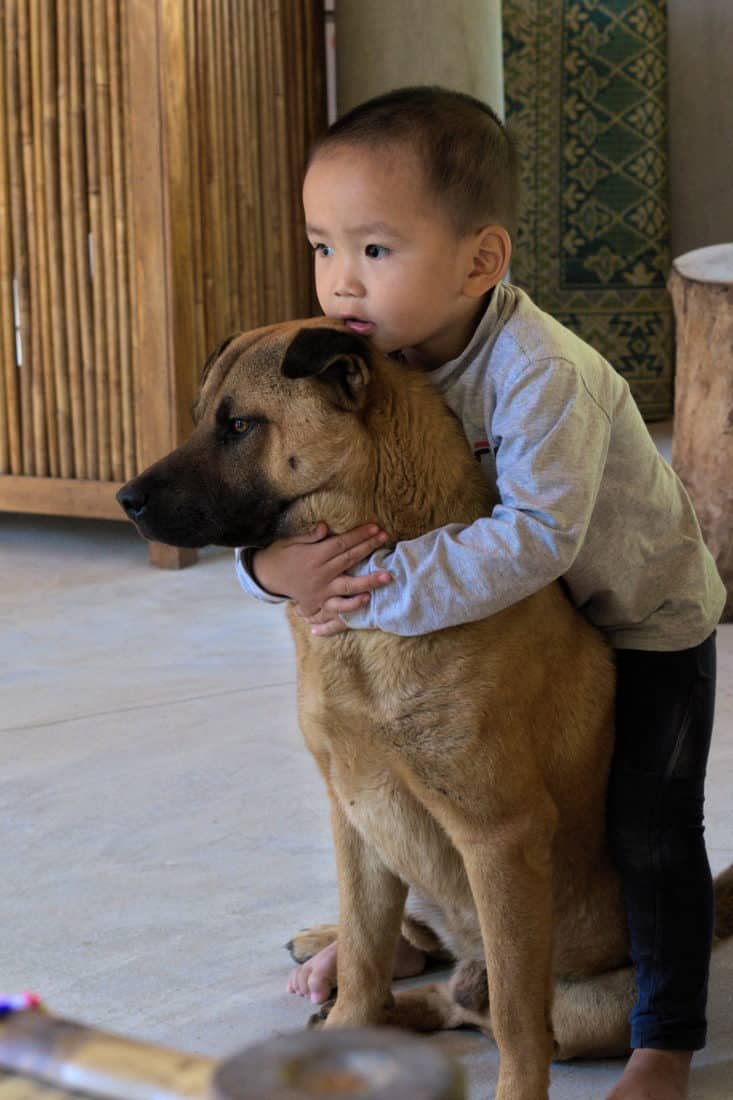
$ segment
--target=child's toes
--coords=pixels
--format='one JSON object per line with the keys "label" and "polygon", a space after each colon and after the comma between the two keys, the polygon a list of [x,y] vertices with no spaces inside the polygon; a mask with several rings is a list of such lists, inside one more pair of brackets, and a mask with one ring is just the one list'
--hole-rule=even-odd
{"label": "child's toes", "polygon": [[311,972],[308,982],[308,990],[311,1002],[315,1004],[319,1004],[324,1002],[330,997],[332,990],[332,983],[326,975]]}
{"label": "child's toes", "polygon": [[307,976],[302,974],[304,967],[296,967],[290,973],[288,980],[288,992],[302,996],[306,996],[308,991],[307,982]]}
{"label": "child's toes", "polygon": [[296,975],[297,990],[300,995],[306,997],[309,995],[309,982],[311,970],[310,966],[306,965],[297,968]]}

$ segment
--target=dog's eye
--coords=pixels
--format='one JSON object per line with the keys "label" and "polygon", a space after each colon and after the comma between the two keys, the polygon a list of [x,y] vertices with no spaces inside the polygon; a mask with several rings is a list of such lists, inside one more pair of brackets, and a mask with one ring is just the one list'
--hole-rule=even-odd
{"label": "dog's eye", "polygon": [[238,434],[246,434],[251,428],[254,422],[242,417],[238,417],[230,420],[230,428],[233,433]]}

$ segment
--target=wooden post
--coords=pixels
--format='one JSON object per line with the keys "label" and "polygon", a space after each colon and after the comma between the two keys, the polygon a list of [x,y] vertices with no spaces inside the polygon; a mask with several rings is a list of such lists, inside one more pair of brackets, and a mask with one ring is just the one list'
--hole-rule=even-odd
{"label": "wooden post", "polygon": [[672,454],[672,464],[686,486],[696,511],[705,540],[714,558],[728,593],[723,621],[733,620],[733,244],[722,244],[693,251],[675,259],[668,284],[675,310],[677,341],[676,387]]}

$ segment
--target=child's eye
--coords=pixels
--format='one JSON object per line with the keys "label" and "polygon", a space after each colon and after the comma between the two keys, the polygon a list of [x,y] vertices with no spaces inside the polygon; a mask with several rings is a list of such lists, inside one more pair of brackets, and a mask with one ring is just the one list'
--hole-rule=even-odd
{"label": "child's eye", "polygon": [[331,247],[326,245],[322,243],[317,243],[312,246],[315,253],[322,256],[327,257],[331,255],[333,251]]}
{"label": "child's eye", "polygon": [[370,258],[375,259],[381,259],[387,256],[391,250],[386,247],[375,244],[368,244],[365,248],[365,255]]}

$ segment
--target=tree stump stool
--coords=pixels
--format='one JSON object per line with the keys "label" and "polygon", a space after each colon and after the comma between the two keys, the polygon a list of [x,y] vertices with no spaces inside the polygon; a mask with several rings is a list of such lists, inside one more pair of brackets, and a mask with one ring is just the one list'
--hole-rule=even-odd
{"label": "tree stump stool", "polygon": [[715,560],[728,594],[722,621],[733,621],[733,244],[721,244],[690,252],[674,260],[668,286],[673,302],[676,321],[677,349],[672,464],[690,494],[706,542]]}

